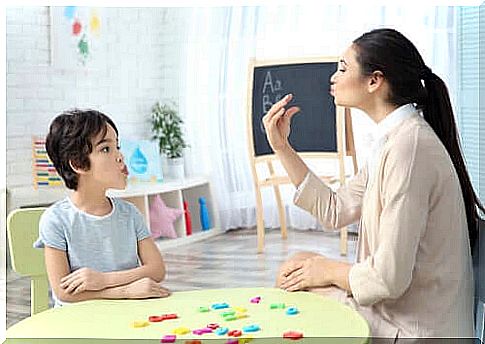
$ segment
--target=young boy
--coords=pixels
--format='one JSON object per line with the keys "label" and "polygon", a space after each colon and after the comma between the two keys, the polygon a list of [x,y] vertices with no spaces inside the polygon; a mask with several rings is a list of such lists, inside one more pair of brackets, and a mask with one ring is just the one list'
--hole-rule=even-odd
{"label": "young boy", "polygon": [[51,123],[46,142],[47,152],[57,171],[63,179],[66,186],[74,191],[71,195],[55,203],[44,212],[39,222],[39,237],[33,246],[37,248],[44,248],[46,268],[56,307],[69,302],[103,298],[107,299],[165,297],[169,295],[169,291],[159,285],[165,275],[165,266],[161,255],[151,236],[142,216],[135,206],[120,199],[110,198],[105,195],[107,188],[122,189],[126,188],[128,171],[118,146],[118,131],[112,120],[105,115],[95,110],[80,110],[76,109],[59,114]]}

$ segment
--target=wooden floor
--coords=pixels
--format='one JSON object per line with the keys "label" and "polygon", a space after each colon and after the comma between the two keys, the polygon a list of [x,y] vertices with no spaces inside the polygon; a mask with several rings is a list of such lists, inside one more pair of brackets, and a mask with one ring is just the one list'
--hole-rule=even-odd
{"label": "wooden floor", "polygon": [[[326,233],[319,231],[306,231],[288,230],[288,240],[282,240],[279,230],[267,230],[265,250],[263,254],[256,254],[256,232],[254,228],[250,229],[233,230],[206,240],[168,249],[162,252],[168,271],[166,279],[163,285],[175,292],[184,290],[241,287],[273,287],[278,266],[288,257],[299,251],[315,251],[328,257],[348,261],[353,261],[355,256],[355,236],[349,234],[349,253],[347,257],[340,257],[339,252],[339,233]],[[11,271],[7,271],[7,328],[30,315],[30,281]]]}

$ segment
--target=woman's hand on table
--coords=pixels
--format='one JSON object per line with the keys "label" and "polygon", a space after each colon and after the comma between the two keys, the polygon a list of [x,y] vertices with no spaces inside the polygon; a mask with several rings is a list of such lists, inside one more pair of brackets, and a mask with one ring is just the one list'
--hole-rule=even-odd
{"label": "woman's hand on table", "polygon": [[275,152],[283,149],[288,146],[288,138],[290,130],[291,117],[300,110],[298,107],[294,106],[287,109],[285,107],[291,100],[294,96],[292,94],[288,94],[279,101],[274,104],[262,119],[268,141]]}
{"label": "woman's hand on table", "polygon": [[74,295],[84,291],[93,291],[105,289],[107,286],[107,282],[104,273],[92,269],[86,268],[81,268],[66,276],[61,279],[61,287],[64,288],[67,293]]}
{"label": "woman's hand on table", "polygon": [[170,295],[170,291],[148,277],[145,277],[125,285],[126,298],[135,299],[152,298],[161,298],[166,297]]}
{"label": "woman's hand on table", "polygon": [[280,283],[279,288],[289,291],[294,291],[305,290],[314,287],[324,287],[332,284],[332,281],[330,277],[328,264],[331,260],[319,255],[318,255],[299,261],[291,262],[281,271],[281,275],[279,278]]}

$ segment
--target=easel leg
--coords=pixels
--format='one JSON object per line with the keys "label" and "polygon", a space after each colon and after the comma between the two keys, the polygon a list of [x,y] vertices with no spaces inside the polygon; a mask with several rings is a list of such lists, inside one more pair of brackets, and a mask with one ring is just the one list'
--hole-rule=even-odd
{"label": "easel leg", "polygon": [[[279,219],[281,234],[283,239],[287,239],[287,235],[286,218],[285,208],[283,204],[279,187],[278,183],[273,186],[278,209]],[[275,173],[273,165],[271,161],[268,161],[267,164],[270,175],[274,177]]]}
{"label": "easel leg", "polygon": [[257,251],[258,253],[262,253],[264,249],[265,232],[263,214],[263,208],[261,190],[259,186],[257,186],[255,191],[256,193],[256,206],[257,228],[257,241],[258,247]]}
{"label": "easel leg", "polygon": [[344,227],[340,229],[340,255],[343,256],[347,256],[348,247],[347,236],[348,238],[347,227]]}
{"label": "easel leg", "polygon": [[[345,184],[346,177],[345,172],[345,145],[349,146],[348,136],[347,136],[349,132],[346,123],[345,123],[348,117],[350,120],[350,114],[347,114],[347,110],[338,106],[337,113],[337,144],[338,152],[339,174],[340,186],[346,185]],[[347,227],[340,228],[340,253],[343,257],[347,255]]]}
{"label": "easel leg", "polygon": [[[351,111],[349,108],[345,108],[345,119],[346,155],[351,156],[352,160],[354,175],[358,173],[358,168],[355,148],[353,132],[352,120],[351,115]],[[347,255],[348,246],[347,239],[347,226],[342,230],[340,247],[341,249],[341,255]]]}
{"label": "easel leg", "polygon": [[285,208],[282,201],[280,190],[278,185],[276,185],[273,187],[277,204],[279,217],[280,226],[281,234],[283,239],[287,239],[287,232],[286,219]]}

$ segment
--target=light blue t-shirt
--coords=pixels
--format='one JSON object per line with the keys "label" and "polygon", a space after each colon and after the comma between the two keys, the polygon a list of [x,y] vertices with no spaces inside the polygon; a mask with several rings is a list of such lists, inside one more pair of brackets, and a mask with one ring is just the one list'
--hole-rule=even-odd
{"label": "light blue t-shirt", "polygon": [[[39,224],[39,237],[33,245],[36,248],[42,248],[46,246],[66,251],[69,262],[71,272],[83,267],[87,267],[100,272],[107,272],[131,269],[139,266],[137,242],[151,236],[150,233],[139,210],[132,204],[121,199],[111,198],[112,210],[109,214],[102,216],[91,215],[77,208],[68,197],[51,205],[42,215]],[[53,295],[56,306],[64,304]]]}

